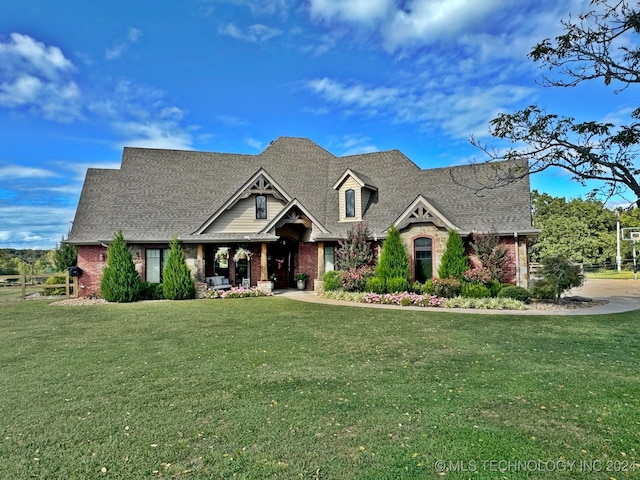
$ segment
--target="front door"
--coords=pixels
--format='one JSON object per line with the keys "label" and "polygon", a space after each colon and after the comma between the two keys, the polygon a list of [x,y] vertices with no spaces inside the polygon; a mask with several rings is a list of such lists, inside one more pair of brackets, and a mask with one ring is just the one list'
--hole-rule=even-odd
{"label": "front door", "polygon": [[294,278],[295,264],[295,260],[298,248],[298,242],[289,238],[281,238],[278,242],[268,245],[268,277],[271,281],[275,275],[275,288],[281,289],[291,288],[295,286]]}

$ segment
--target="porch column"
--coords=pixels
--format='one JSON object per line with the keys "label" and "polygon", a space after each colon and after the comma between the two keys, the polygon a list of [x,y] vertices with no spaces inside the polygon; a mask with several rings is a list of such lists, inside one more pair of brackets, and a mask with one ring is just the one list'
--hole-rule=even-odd
{"label": "porch column", "polygon": [[268,270],[267,247],[267,243],[263,242],[261,245],[260,269],[260,281],[268,281]]}
{"label": "porch column", "polygon": [[317,247],[317,273],[318,271],[317,278],[322,279],[325,272],[324,251],[324,242],[318,242]]}
{"label": "porch column", "polygon": [[205,280],[204,256],[204,251],[203,244],[197,244],[196,255],[196,261],[197,275],[196,282],[204,282]]}

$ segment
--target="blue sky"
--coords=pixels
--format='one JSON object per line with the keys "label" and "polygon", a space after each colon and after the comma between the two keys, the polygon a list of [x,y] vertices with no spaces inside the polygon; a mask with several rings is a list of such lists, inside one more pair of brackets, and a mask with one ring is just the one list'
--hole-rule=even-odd
{"label": "blue sky", "polygon": [[[281,0],[85,1],[24,0],[0,3],[0,248],[53,248],[70,228],[87,167],[118,168],[124,145],[258,154],[277,136],[306,136],[337,156],[397,148],[423,168],[457,165],[484,158],[468,141],[470,134],[495,145],[488,133],[488,121],[500,112],[510,112],[536,102],[551,111],[583,119],[624,118],[635,104],[628,91],[615,96],[611,88],[590,84],[571,89],[550,89],[539,86],[542,71],[526,55],[538,41],[561,33],[560,19],[585,10],[586,0],[522,0]],[[532,188],[557,196],[575,197],[586,194],[592,187],[581,188],[560,170],[532,177]]]}

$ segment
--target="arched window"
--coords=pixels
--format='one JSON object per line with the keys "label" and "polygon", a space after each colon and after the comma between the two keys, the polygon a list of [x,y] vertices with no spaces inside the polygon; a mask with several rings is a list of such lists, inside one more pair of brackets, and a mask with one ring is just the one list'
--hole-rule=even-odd
{"label": "arched window", "polygon": [[352,188],[345,191],[345,215],[348,219],[350,217],[355,217],[355,192]]}
{"label": "arched window", "polygon": [[422,283],[433,278],[432,242],[431,238],[420,237],[414,240],[415,276],[415,280]]}

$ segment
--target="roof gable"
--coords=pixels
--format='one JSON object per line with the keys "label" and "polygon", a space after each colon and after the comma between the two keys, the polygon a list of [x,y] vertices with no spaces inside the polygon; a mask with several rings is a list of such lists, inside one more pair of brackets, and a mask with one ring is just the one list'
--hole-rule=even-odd
{"label": "roof gable", "polygon": [[460,230],[441,213],[422,195],[418,196],[393,223],[396,228],[401,229],[413,223],[431,223],[439,227],[451,230]]}

